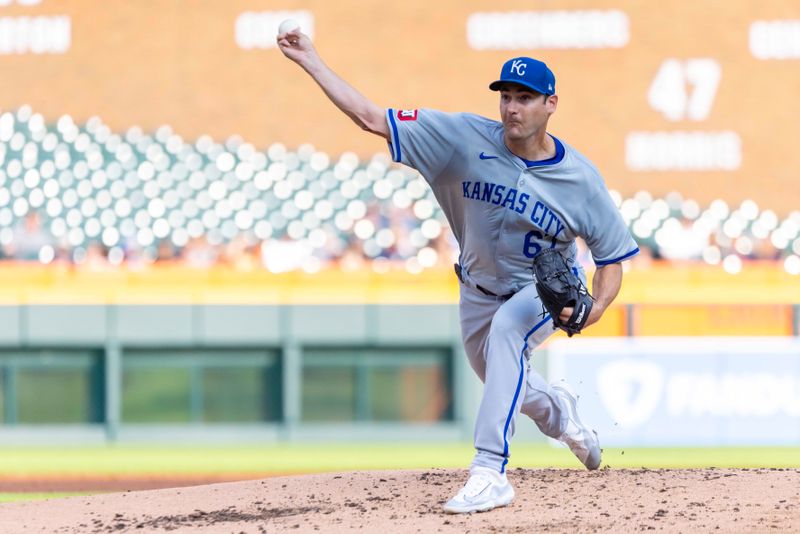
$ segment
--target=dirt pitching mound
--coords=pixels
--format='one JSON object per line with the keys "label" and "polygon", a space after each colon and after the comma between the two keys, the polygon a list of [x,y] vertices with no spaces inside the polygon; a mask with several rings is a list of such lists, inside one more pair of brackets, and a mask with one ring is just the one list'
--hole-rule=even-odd
{"label": "dirt pitching mound", "polygon": [[111,532],[232,532],[258,533],[282,531],[364,532],[575,532],[660,530],[678,532],[768,532],[800,530],[800,469],[608,470],[597,471],[513,469],[508,474],[518,496],[510,506],[485,513],[466,515],[444,515],[441,504],[455,493],[465,481],[466,471],[443,470],[363,472],[298,476],[180,488],[130,492],[17,503],[0,504],[0,532],[106,533]]}

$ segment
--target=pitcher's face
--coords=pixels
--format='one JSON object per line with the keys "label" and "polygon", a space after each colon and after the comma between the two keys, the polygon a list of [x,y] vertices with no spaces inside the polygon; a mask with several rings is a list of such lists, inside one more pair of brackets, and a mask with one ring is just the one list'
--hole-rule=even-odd
{"label": "pitcher's face", "polygon": [[513,83],[507,83],[500,89],[500,114],[506,137],[512,141],[518,141],[532,137],[538,132],[546,128],[550,115],[555,112],[557,105],[557,96],[553,95],[547,96]]}

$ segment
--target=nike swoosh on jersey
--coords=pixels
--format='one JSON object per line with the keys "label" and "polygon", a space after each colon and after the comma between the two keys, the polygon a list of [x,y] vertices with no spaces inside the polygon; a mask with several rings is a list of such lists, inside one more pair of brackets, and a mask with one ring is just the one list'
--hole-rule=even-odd
{"label": "nike swoosh on jersey", "polygon": [[479,155],[480,160],[497,159],[498,157],[499,156],[495,156],[487,155],[483,152],[482,151]]}

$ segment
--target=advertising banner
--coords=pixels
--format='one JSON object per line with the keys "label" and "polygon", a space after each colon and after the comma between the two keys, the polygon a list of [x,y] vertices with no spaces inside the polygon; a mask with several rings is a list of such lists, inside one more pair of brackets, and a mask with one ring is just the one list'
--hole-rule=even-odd
{"label": "advertising banner", "polygon": [[564,339],[555,341],[548,350],[548,374],[551,381],[566,379],[580,396],[579,405],[582,421],[597,429],[605,446],[797,445],[800,441],[800,341],[792,338],[755,337],[693,338],[651,338]]}

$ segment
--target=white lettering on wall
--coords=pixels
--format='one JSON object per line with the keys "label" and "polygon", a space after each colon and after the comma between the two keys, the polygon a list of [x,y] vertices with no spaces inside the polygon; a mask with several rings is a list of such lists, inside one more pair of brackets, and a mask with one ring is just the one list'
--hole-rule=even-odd
{"label": "white lettering on wall", "polygon": [[710,58],[696,58],[681,60],[672,58],[663,61],[648,90],[648,101],[653,109],[661,112],[667,120],[676,121],[687,119],[694,121],[701,121],[708,118],[715,99],[722,72],[719,62]]}
{"label": "white lettering on wall", "polygon": [[800,20],[785,19],[787,20],[756,21],[751,24],[749,32],[749,45],[751,53],[755,58],[764,60],[773,59],[800,59]]}
{"label": "white lettering on wall", "polygon": [[467,23],[467,40],[470,47],[477,50],[554,49],[620,48],[628,44],[629,38],[629,20],[627,14],[618,10],[557,10],[555,11],[527,11],[481,12],[470,14]]}
{"label": "white lettering on wall", "polygon": [[62,54],[67,52],[71,45],[71,19],[67,16],[21,16],[17,17],[0,17],[0,54]]}
{"label": "white lettering on wall", "polygon": [[707,171],[716,170],[731,171],[740,168],[742,160],[741,140],[738,134],[732,131],[711,132],[657,131],[655,132],[631,132],[626,136],[625,153],[627,168],[636,171]]}
{"label": "white lettering on wall", "polygon": [[0,0],[0,7],[4,7],[15,4],[25,6],[29,6],[36,5],[40,4],[42,0]]}
{"label": "white lettering on wall", "polygon": [[720,375],[709,373],[676,373],[670,377],[666,390],[667,411],[671,416],[680,417],[724,416],[729,417],[763,417],[777,415],[796,417],[800,416],[800,380],[790,375],[781,376],[771,373],[725,373]]}

